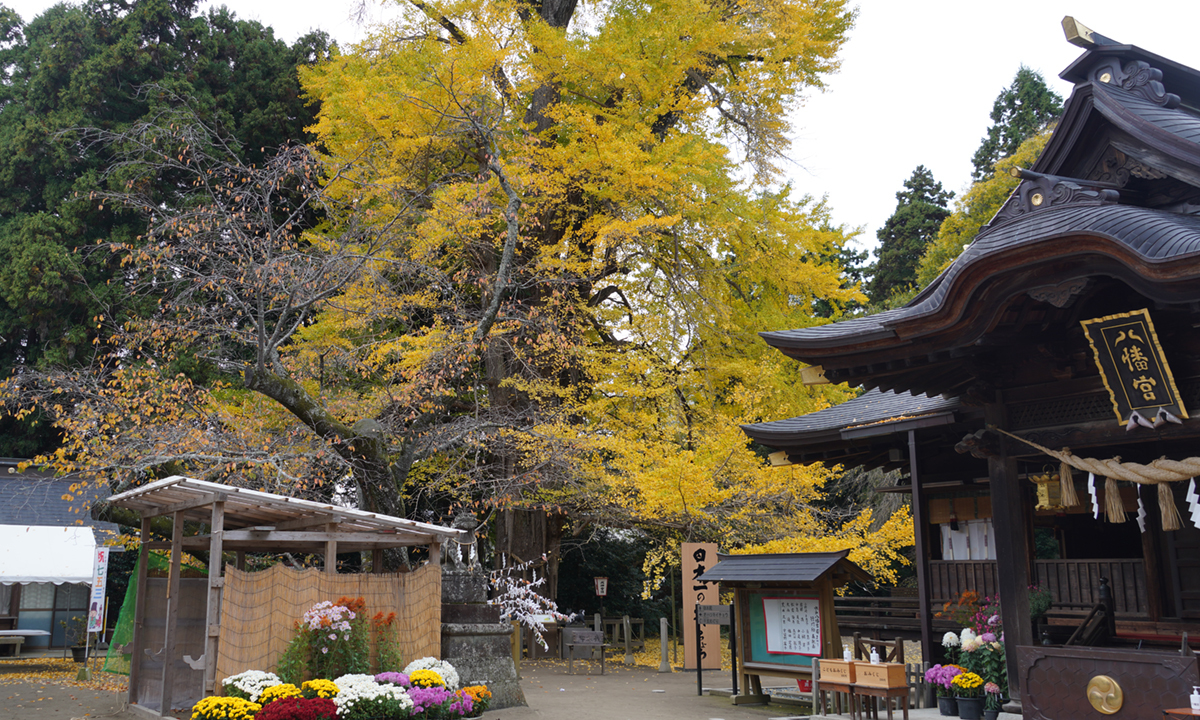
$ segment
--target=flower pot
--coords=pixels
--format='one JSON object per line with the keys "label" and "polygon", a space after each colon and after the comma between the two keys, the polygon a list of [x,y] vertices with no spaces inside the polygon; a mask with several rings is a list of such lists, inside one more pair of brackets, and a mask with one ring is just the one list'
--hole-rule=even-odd
{"label": "flower pot", "polygon": [[998,709],[985,709],[983,712],[983,716],[984,720],[998,720],[998,717],[1001,711]]}
{"label": "flower pot", "polygon": [[86,661],[87,653],[87,647],[83,645],[79,645],[77,646],[71,646],[70,648],[72,655],[73,661],[77,663],[83,663]]}
{"label": "flower pot", "polygon": [[937,696],[938,706],[940,715],[945,716],[957,716],[959,711],[956,699],[950,696]]}
{"label": "flower pot", "polygon": [[963,720],[981,720],[984,701],[983,697],[957,697],[958,715]]}

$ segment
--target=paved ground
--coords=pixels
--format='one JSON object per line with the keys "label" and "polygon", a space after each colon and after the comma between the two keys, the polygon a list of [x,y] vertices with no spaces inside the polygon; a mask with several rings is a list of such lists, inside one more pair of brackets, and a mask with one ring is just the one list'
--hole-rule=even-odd
{"label": "paved ground", "polygon": [[[487,720],[759,720],[774,718],[808,718],[807,708],[773,703],[765,706],[733,705],[729,697],[706,693],[698,697],[695,672],[659,673],[644,667],[610,667],[606,675],[567,674],[566,662],[542,660],[522,666],[522,685],[529,706],[489,711],[484,715]],[[4,666],[0,662],[0,718],[11,720],[98,718],[129,720],[137,717],[124,708],[124,692],[103,691],[30,679],[4,678]],[[706,671],[705,684],[715,689],[729,689],[729,672]],[[938,717],[937,709],[910,710],[911,720],[931,720]],[[1002,719],[1013,720],[1018,716],[1002,715]],[[781,687],[789,681],[779,680]]]}

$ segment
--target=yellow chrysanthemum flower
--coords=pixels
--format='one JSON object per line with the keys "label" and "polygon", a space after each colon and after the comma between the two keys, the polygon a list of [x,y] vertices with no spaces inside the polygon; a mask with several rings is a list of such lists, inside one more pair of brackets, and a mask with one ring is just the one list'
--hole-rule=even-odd
{"label": "yellow chrysanthemum flower", "polygon": [[433,670],[425,669],[421,669],[413,672],[409,677],[410,681],[413,685],[425,688],[436,687],[445,687],[445,682],[441,675]]}

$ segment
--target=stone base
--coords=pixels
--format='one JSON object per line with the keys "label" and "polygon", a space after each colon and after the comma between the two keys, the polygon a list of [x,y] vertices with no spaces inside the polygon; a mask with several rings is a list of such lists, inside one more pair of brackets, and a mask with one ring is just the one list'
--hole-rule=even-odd
{"label": "stone base", "polygon": [[513,628],[511,624],[495,623],[442,623],[442,658],[453,665],[459,674],[462,686],[486,684],[493,695],[489,708],[497,709],[526,705],[526,701],[518,679],[511,653],[511,635]]}

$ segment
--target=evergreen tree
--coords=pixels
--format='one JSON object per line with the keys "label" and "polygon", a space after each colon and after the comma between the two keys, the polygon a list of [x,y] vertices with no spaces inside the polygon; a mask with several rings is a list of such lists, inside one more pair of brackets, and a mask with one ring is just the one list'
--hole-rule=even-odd
{"label": "evergreen tree", "polygon": [[[95,318],[102,313],[116,319],[139,311],[121,283],[120,257],[84,251],[100,241],[132,242],[146,231],[144,219],[95,199],[113,183],[114,157],[89,129],[116,133],[139,122],[152,122],[168,106],[183,98],[202,111],[204,120],[240,144],[245,161],[258,162],[277,145],[305,138],[304,128],[313,122],[316,108],[307,104],[300,90],[296,65],[327,57],[330,42],[322,33],[305,36],[292,47],[274,38],[270,28],[237,19],[225,8],[194,16],[194,0],[90,1],[77,6],[60,3],[26,24],[10,9],[0,7],[0,54],[5,72],[0,81],[0,299],[0,374],[17,365],[78,364],[106,344]],[[159,178],[163,201],[170,202],[172,178]]]}
{"label": "evergreen tree", "polygon": [[1011,85],[1002,91],[996,99],[990,116],[993,124],[988,130],[972,160],[974,166],[972,181],[977,182],[989,179],[995,165],[999,160],[1012,154],[1026,140],[1042,131],[1062,113],[1063,99],[1047,86],[1040,73],[1022,65],[1019,69]]}
{"label": "evergreen tree", "polygon": [[942,222],[949,214],[948,204],[955,194],[943,189],[942,185],[934,179],[930,171],[922,165],[916,168],[910,178],[904,182],[904,189],[896,194],[898,202],[896,209],[877,233],[880,245],[876,252],[878,258],[867,293],[872,303],[878,305],[884,303],[895,291],[902,291],[912,285],[915,279],[917,266],[928,245],[936,235]]}

